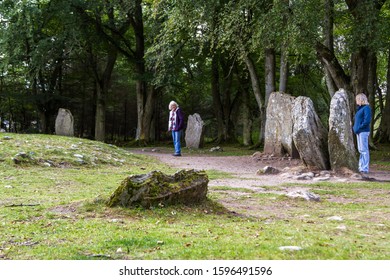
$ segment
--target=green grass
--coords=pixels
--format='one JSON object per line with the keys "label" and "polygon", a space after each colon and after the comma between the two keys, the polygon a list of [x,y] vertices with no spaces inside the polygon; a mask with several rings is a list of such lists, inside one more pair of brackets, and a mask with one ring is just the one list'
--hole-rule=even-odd
{"label": "green grass", "polygon": [[[111,259],[177,259],[194,260],[217,259],[357,259],[390,259],[390,222],[389,183],[334,183],[324,182],[306,186],[313,192],[321,196],[321,202],[309,202],[274,193],[290,187],[284,186],[256,189],[235,189],[224,186],[209,188],[208,200],[201,204],[192,206],[176,206],[148,209],[136,208],[132,209],[108,208],[104,203],[126,176],[159,170],[170,173],[176,172],[148,157],[131,153],[127,150],[97,142],[73,138],[39,135],[0,134],[0,259],[54,260]],[[280,251],[279,246],[300,245],[301,251]],[[21,151],[31,156],[16,164],[13,159]],[[226,178],[227,174],[210,170],[210,178]],[[333,216],[341,216],[343,221],[328,220]],[[74,154],[84,155],[82,164]],[[224,205],[238,205],[233,208]]]}

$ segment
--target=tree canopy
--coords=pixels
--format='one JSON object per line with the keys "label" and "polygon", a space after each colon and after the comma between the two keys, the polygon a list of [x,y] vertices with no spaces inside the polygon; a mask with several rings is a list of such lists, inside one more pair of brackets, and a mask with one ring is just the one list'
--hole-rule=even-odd
{"label": "tree canopy", "polygon": [[390,18],[390,1],[380,0],[138,0],[131,1],[113,0],[23,0],[19,1],[3,0],[0,4],[0,112],[1,128],[7,131],[52,133],[55,117],[59,108],[67,107],[75,116],[77,135],[103,141],[127,141],[131,139],[144,143],[166,139],[167,106],[170,100],[176,100],[187,114],[200,113],[206,124],[206,135],[211,142],[240,141],[246,145],[263,142],[268,95],[274,91],[284,91],[294,96],[311,96],[325,126],[331,97],[338,88],[345,88],[352,97],[361,92],[368,94],[375,116],[372,124],[374,140],[390,142],[389,64]]}

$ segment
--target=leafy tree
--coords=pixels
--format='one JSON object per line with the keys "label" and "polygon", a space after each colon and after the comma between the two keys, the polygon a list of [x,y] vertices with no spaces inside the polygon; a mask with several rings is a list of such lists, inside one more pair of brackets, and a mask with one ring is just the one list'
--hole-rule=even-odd
{"label": "leafy tree", "polygon": [[2,43],[5,59],[3,65],[6,74],[8,67],[15,67],[20,69],[24,74],[27,94],[31,96],[36,106],[39,113],[41,130],[46,133],[50,132],[50,116],[55,113],[56,103],[60,100],[63,66],[66,55],[65,51],[66,47],[66,34],[57,31],[61,28],[60,20],[51,14],[53,8],[50,4],[50,1],[3,1],[1,4],[1,14],[3,19],[2,36]]}

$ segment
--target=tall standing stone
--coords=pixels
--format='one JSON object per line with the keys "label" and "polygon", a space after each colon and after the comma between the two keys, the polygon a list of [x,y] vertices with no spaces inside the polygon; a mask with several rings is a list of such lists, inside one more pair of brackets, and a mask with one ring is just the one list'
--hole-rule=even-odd
{"label": "tall standing stone", "polygon": [[55,123],[55,131],[56,135],[67,136],[74,136],[74,120],[70,110],[66,109],[60,108],[57,115]]}
{"label": "tall standing stone", "polygon": [[350,111],[350,106],[348,96],[344,89],[341,89],[336,92],[331,101],[330,108],[329,125],[328,144],[331,169],[335,171],[342,170],[343,168],[347,168],[353,171],[358,171],[358,161],[355,147],[353,139]]}
{"label": "tall standing stone", "polygon": [[268,154],[272,154],[276,156],[282,156],[287,153],[294,158],[299,158],[299,155],[293,141],[292,135],[293,127],[292,108],[294,100],[294,97],[283,93],[275,92],[270,95],[268,103],[266,116],[267,118],[264,139],[264,153]]}
{"label": "tall standing stone", "polygon": [[189,148],[193,148],[197,149],[201,147],[203,147],[204,141],[204,123],[199,114],[196,113],[192,115],[189,115],[187,125],[185,136],[186,147]]}
{"label": "tall standing stone", "polygon": [[311,168],[323,170],[327,170],[330,168],[327,138],[328,138],[328,132],[321,122],[320,119],[316,113],[312,100],[307,97],[301,96],[297,98],[296,97],[293,108],[293,140],[301,158],[305,165]]}

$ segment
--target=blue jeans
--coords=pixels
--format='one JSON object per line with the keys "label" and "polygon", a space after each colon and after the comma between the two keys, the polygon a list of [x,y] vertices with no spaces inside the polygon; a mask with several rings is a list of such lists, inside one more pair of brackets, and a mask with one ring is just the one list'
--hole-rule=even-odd
{"label": "blue jeans", "polygon": [[175,154],[181,154],[181,132],[183,131],[179,130],[181,131],[172,131],[173,145],[174,143]]}
{"label": "blue jeans", "polygon": [[358,150],[360,154],[359,161],[359,171],[368,173],[369,171],[369,163],[370,159],[369,150],[369,132],[362,132],[358,134],[357,135],[357,142]]}

